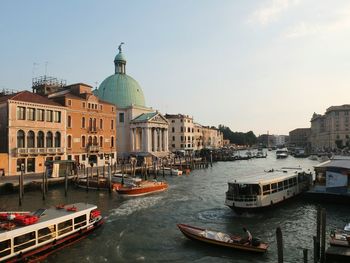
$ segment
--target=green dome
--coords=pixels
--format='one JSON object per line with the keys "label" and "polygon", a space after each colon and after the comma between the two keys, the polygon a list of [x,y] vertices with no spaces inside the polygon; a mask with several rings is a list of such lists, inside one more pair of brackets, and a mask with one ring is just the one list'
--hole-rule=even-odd
{"label": "green dome", "polygon": [[139,84],[131,77],[126,74],[117,73],[110,76],[105,79],[101,84],[98,89],[95,93],[101,99],[114,104],[118,107],[121,108],[127,107],[133,105],[141,106],[145,107],[145,100],[143,92]]}
{"label": "green dome", "polygon": [[114,61],[126,61],[126,60],[122,52],[119,52],[115,57]]}

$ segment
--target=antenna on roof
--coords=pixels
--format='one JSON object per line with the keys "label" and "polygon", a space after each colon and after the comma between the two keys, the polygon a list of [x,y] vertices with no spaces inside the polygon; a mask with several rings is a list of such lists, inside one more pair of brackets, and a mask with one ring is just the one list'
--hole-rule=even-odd
{"label": "antenna on roof", "polygon": [[45,77],[47,75],[47,71],[48,61],[46,61],[45,64]]}

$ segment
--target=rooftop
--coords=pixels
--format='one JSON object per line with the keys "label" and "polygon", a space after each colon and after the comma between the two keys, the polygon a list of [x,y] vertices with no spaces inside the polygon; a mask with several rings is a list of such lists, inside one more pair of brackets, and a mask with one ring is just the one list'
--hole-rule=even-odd
{"label": "rooftop", "polygon": [[10,100],[27,102],[39,104],[43,104],[55,106],[61,106],[61,105],[57,103],[52,101],[45,97],[28,91],[22,91],[17,93],[0,97],[0,103],[6,101]]}

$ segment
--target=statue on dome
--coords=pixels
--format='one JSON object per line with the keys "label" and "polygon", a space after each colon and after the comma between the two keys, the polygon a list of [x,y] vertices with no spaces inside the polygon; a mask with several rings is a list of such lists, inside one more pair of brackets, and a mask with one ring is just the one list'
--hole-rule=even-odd
{"label": "statue on dome", "polygon": [[126,43],[123,42],[122,41],[118,47],[119,52],[121,53],[122,51],[122,45]]}

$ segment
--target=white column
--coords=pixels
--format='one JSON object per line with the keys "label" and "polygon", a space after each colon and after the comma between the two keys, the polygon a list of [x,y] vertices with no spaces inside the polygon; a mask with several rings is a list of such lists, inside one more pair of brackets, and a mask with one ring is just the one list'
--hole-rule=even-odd
{"label": "white column", "polygon": [[150,151],[149,148],[149,128],[147,127],[145,128],[144,129],[144,134],[145,134],[144,138],[145,142],[144,143],[145,147],[144,148],[144,152],[148,152]]}
{"label": "white column", "polygon": [[154,152],[158,151],[157,150],[158,145],[157,144],[157,132],[155,128],[153,132],[153,137],[154,141],[153,142],[154,148]]}
{"label": "white column", "polygon": [[147,152],[147,128],[143,127],[145,128],[142,128],[142,150],[143,152]]}
{"label": "white column", "polygon": [[159,129],[159,150],[160,152],[163,151],[163,139],[161,138],[163,138],[162,134],[163,136],[162,131],[162,129]]}
{"label": "white column", "polygon": [[132,153],[134,150],[134,146],[135,148],[134,141],[134,128],[131,128],[130,137],[130,143],[131,147],[130,148],[132,149],[130,149]]}
{"label": "white column", "polygon": [[168,129],[164,129],[164,151],[168,152],[166,151],[168,151],[168,142],[169,144],[168,139]]}
{"label": "white column", "polygon": [[147,146],[148,152],[151,152],[152,150],[152,128],[147,128],[147,143],[148,141]]}

